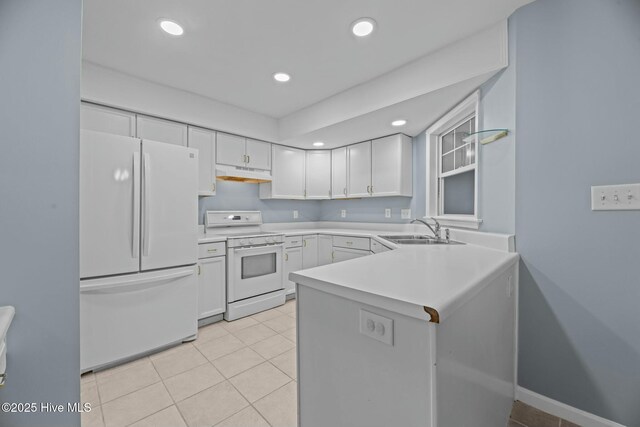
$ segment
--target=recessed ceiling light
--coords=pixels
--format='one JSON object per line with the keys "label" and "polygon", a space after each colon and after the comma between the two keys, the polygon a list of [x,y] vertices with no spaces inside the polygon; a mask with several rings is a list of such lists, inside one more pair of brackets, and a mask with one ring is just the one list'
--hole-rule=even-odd
{"label": "recessed ceiling light", "polygon": [[184,29],[177,23],[173,21],[169,20],[163,20],[165,19],[161,20],[160,21],[160,27],[167,33],[174,36],[179,36],[183,35],[184,31]]}
{"label": "recessed ceiling light", "polygon": [[375,24],[376,24],[374,20],[370,18],[360,18],[353,23],[351,27],[353,34],[358,37],[363,37],[367,36],[371,34],[375,28]]}
{"label": "recessed ceiling light", "polygon": [[280,72],[273,74],[273,77],[276,81],[281,82],[288,82],[291,78],[291,76],[289,74],[281,72]]}
{"label": "recessed ceiling light", "polygon": [[320,141],[316,141],[318,142],[314,142],[313,145],[314,146],[319,147],[324,146],[324,143]]}
{"label": "recessed ceiling light", "polygon": [[396,120],[391,123],[391,125],[395,127],[404,126],[407,122],[406,120],[402,119],[398,120]]}

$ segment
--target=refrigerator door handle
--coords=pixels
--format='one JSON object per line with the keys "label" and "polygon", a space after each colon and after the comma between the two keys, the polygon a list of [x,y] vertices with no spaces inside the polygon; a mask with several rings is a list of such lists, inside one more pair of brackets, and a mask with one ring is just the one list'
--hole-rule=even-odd
{"label": "refrigerator door handle", "polygon": [[120,277],[104,279],[99,279],[91,284],[80,284],[80,293],[98,292],[103,293],[113,293],[117,292],[139,290],[145,288],[160,286],[169,281],[192,275],[195,272],[193,268],[189,268],[161,275],[152,275],[144,278],[134,277],[125,281]]}
{"label": "refrigerator door handle", "polygon": [[151,167],[150,162],[150,157],[148,153],[145,153],[143,160],[143,225],[143,256],[148,256],[150,243],[149,240],[149,206],[150,176]]}
{"label": "refrigerator door handle", "polygon": [[139,234],[140,218],[140,152],[133,152],[133,198],[132,221],[132,258],[138,258],[139,254],[139,249],[140,235]]}

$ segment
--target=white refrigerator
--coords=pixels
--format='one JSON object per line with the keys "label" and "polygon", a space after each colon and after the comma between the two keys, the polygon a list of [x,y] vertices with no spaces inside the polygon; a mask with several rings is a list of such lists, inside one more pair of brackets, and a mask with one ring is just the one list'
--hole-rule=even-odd
{"label": "white refrigerator", "polygon": [[197,259],[197,225],[198,151],[186,147],[86,130],[81,130],[80,150],[80,296],[81,368],[83,372],[113,364],[195,336],[197,332],[197,281],[195,266]]}

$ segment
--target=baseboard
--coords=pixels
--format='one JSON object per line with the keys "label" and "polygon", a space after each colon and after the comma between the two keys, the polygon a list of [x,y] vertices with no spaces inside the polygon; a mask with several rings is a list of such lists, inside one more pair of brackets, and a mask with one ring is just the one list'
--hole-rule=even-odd
{"label": "baseboard", "polygon": [[623,425],[603,418],[573,407],[526,389],[518,386],[516,390],[516,399],[536,408],[579,425],[585,427],[626,427]]}

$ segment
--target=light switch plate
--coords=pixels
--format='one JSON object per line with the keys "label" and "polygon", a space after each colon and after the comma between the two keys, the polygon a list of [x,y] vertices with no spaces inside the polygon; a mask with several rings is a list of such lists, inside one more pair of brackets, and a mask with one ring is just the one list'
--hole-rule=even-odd
{"label": "light switch plate", "polygon": [[347,210],[343,209],[341,211],[341,218],[346,218],[346,211]]}
{"label": "light switch plate", "polygon": [[393,319],[388,318],[362,309],[360,309],[360,333],[366,336],[382,342],[393,347]]}
{"label": "light switch plate", "polygon": [[640,210],[640,184],[626,184],[622,185],[617,185],[591,186],[591,206],[592,210]]}
{"label": "light switch plate", "polygon": [[293,210],[293,219],[298,219],[299,215],[299,214],[298,210]]}
{"label": "light switch plate", "polygon": [[391,218],[391,209],[389,208],[385,208],[385,218]]}
{"label": "light switch plate", "polygon": [[401,219],[411,219],[411,209],[401,209]]}

